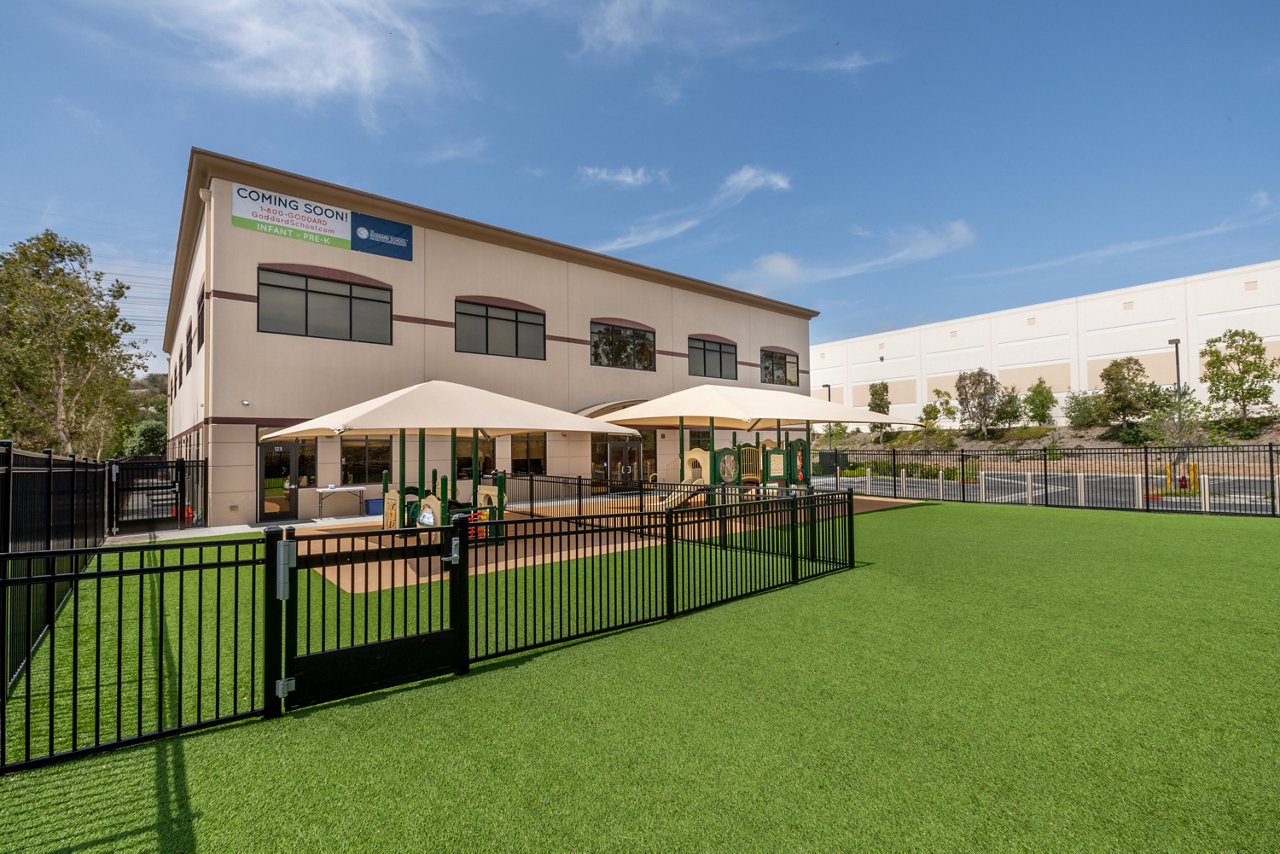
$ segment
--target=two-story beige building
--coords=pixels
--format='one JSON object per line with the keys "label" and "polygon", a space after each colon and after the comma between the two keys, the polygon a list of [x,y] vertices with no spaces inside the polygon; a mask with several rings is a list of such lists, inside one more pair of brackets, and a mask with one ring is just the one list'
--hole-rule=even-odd
{"label": "two-story beige building", "polygon": [[[170,361],[169,454],[209,463],[208,521],[213,524],[315,517],[319,512],[318,486],[378,484],[384,469],[396,471],[398,447],[388,440],[338,438],[262,445],[260,435],[427,379],[445,379],[592,416],[708,381],[809,391],[809,321],[816,311],[210,152],[193,149],[185,189],[164,342]],[[587,434],[540,434],[480,441],[480,469],[569,475],[629,477],[662,473],[677,451],[675,424],[631,440]],[[427,441],[427,467],[448,471],[447,439]],[[472,450],[469,435],[460,441],[460,487],[468,495]],[[324,515],[356,513],[355,495],[330,495]],[[417,469],[416,442],[410,442],[405,463]]]}

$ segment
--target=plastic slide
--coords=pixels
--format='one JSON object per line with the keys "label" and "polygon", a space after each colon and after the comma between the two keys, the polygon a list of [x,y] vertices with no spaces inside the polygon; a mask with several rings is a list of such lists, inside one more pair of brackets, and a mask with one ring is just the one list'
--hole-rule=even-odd
{"label": "plastic slide", "polygon": [[680,508],[692,504],[699,506],[705,502],[707,494],[710,490],[704,479],[700,478],[682,480],[682,485],[693,486],[701,486],[701,489],[682,489],[674,491],[658,505],[658,509],[663,510]]}

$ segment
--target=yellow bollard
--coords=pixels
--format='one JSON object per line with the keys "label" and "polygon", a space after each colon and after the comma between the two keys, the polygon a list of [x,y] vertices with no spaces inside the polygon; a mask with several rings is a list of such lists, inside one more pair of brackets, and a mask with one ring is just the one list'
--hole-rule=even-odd
{"label": "yellow bollard", "polygon": [[1172,482],[1171,465],[1167,462],[1165,466],[1166,472],[1166,490],[1172,489]]}

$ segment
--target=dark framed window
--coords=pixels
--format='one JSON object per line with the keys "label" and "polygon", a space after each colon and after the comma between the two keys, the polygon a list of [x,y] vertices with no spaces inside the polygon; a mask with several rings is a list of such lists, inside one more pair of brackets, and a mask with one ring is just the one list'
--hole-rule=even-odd
{"label": "dark framed window", "polygon": [[[457,476],[459,481],[473,479],[472,462],[472,437],[460,437],[457,441]],[[494,439],[479,438],[479,464],[481,474],[494,471],[496,467],[496,444]]]}
{"label": "dark framed window", "polygon": [[458,299],[455,303],[455,351],[533,359],[545,359],[545,338],[546,332],[545,315],[541,313],[462,301]]}
{"label": "dark framed window", "polygon": [[392,344],[391,292],[386,289],[259,269],[258,298],[258,331],[370,343]]}
{"label": "dark framed window", "polygon": [[791,386],[799,386],[799,380],[798,355],[771,350],[760,350],[761,378],[761,383]]}
{"label": "dark framed window", "polygon": [[383,470],[390,471],[392,466],[391,439],[372,437],[353,438],[341,437],[341,480],[344,485],[377,483],[381,482]]}
{"label": "dark framed window", "polygon": [[711,446],[711,434],[709,430],[691,430],[689,433],[688,448],[693,450],[698,448],[709,451]]}
{"label": "dark framed window", "polygon": [[186,372],[190,372],[193,361],[192,355],[194,352],[193,340],[194,342],[194,335],[193,326],[189,320],[186,338],[186,350],[187,354]]}
{"label": "dark framed window", "polygon": [[202,349],[205,339],[205,301],[203,295],[198,302],[197,311],[197,348]]}
{"label": "dark framed window", "polygon": [[688,342],[689,375],[737,380],[737,351],[736,344],[719,342],[691,337]]}
{"label": "dark framed window", "polygon": [[531,474],[542,475],[546,474],[546,433],[535,433],[515,434],[511,436],[511,470],[513,474]]}
{"label": "dark framed window", "polygon": [[317,473],[317,449],[318,439],[300,439],[298,443],[298,467],[297,471],[298,487],[303,488],[314,487],[318,485],[316,481]]}
{"label": "dark framed window", "polygon": [[649,330],[596,322],[591,322],[591,365],[635,370],[656,371],[656,360],[655,332]]}

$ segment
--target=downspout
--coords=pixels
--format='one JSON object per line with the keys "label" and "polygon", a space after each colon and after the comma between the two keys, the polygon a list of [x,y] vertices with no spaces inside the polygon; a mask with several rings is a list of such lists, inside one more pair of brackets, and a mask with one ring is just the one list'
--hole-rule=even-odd
{"label": "downspout", "polygon": [[[212,389],[211,352],[213,337],[212,272],[212,253],[214,200],[210,188],[201,188],[198,194],[204,206],[204,269],[201,288],[201,298],[204,303],[204,320],[205,342],[202,351],[202,363],[204,378],[202,412],[197,413],[198,419],[203,426],[200,431],[201,441],[201,459],[208,461],[211,442],[211,429],[207,429],[211,415]],[[206,467],[205,487],[207,490],[211,473]]]}

